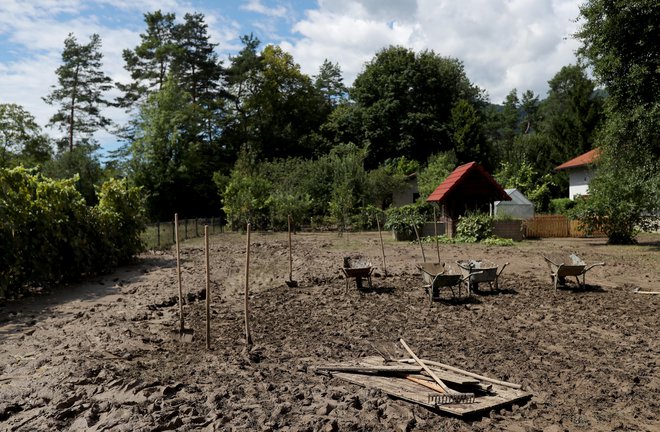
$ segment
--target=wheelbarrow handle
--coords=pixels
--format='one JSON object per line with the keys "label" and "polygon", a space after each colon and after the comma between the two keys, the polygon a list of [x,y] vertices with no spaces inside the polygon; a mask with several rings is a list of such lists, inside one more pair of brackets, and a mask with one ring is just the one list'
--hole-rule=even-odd
{"label": "wheelbarrow handle", "polygon": [[504,264],[497,274],[497,277],[499,277],[503,271],[509,264],[508,262]]}
{"label": "wheelbarrow handle", "polygon": [[584,269],[583,273],[585,273],[592,268],[598,266],[605,266],[605,263],[603,262],[599,262],[601,263],[595,263],[588,266]]}

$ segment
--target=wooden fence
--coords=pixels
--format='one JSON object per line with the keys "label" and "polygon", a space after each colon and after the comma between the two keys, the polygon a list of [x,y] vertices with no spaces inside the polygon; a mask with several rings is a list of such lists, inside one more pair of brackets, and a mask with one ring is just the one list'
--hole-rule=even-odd
{"label": "wooden fence", "polygon": [[[146,230],[142,233],[141,237],[147,249],[151,249],[162,248],[171,246],[175,242],[174,221],[158,222],[147,226]],[[221,218],[210,218],[179,219],[179,236],[180,240],[186,240],[190,238],[195,238],[203,236],[204,230],[204,225],[208,225],[210,234],[220,233],[224,231]]]}
{"label": "wooden fence", "polygon": [[[538,215],[533,218],[525,221],[523,229],[526,238],[568,237],[585,237],[588,235],[579,229],[579,222],[575,220],[570,220],[566,217],[562,215]],[[603,233],[594,233],[590,236],[603,236]]]}

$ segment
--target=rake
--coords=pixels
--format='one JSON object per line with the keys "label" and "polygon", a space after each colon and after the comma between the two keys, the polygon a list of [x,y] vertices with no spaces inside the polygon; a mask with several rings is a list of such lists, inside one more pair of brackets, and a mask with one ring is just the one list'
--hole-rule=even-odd
{"label": "rake", "polygon": [[[401,337],[400,342],[402,345],[411,356],[434,380],[441,389],[443,394],[428,394],[428,401],[431,403],[439,404],[462,403],[474,403],[476,400],[474,393],[462,393],[449,388],[443,381],[439,379],[431,369],[420,359],[419,359],[402,338]],[[430,387],[426,384],[433,384],[426,382],[424,384],[419,383],[433,389],[439,391],[435,386]],[[412,377],[408,377],[409,380]]]}

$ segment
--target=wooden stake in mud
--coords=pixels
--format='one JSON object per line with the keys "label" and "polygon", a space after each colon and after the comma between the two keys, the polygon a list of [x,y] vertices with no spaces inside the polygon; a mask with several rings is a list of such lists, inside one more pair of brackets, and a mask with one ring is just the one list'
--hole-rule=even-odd
{"label": "wooden stake in mud", "polygon": [[291,217],[292,216],[288,215],[288,236],[289,258],[289,278],[286,282],[287,287],[297,287],[298,283],[292,279],[292,251],[291,228]]}
{"label": "wooden stake in mud", "polygon": [[416,235],[417,240],[420,246],[421,252],[422,252],[423,262],[426,262],[426,260],[423,246],[419,235],[418,230],[415,224],[416,223],[412,223],[413,228]]}
{"label": "wooden stake in mud", "polygon": [[383,238],[378,215],[376,215],[376,220],[380,239],[382,256],[383,265],[384,273],[385,277],[387,277],[387,273],[385,256]]}
{"label": "wooden stake in mud", "polygon": [[250,241],[251,225],[249,222],[247,225],[246,256],[245,269],[245,296],[244,301],[245,323],[245,330],[246,342],[248,346],[252,346],[252,341],[249,324],[249,305],[248,301],[249,289],[249,272],[250,250]]}
{"label": "wooden stake in mud", "polygon": [[210,296],[211,298],[210,289],[210,278],[209,255],[209,244],[208,229],[208,225],[204,225],[205,251],[205,256],[206,290],[206,346],[207,350],[210,349]]}
{"label": "wooden stake in mud", "polygon": [[436,245],[437,253],[438,263],[440,263],[440,257],[439,242],[438,238],[437,223],[436,208],[437,207],[433,206],[434,226],[435,241]]}
{"label": "wooden stake in mud", "polygon": [[178,286],[179,296],[179,302],[180,324],[180,332],[183,333],[184,329],[183,301],[183,296],[181,275],[180,254],[180,248],[178,230],[178,213],[175,213],[175,237],[176,249],[177,271]]}

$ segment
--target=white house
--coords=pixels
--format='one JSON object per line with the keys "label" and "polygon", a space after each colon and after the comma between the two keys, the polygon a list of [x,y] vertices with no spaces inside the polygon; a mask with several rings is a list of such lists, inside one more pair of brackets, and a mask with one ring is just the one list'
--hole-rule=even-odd
{"label": "white house", "polygon": [[594,164],[597,160],[600,154],[600,150],[596,148],[564,163],[555,168],[556,171],[566,171],[569,176],[569,198],[574,199],[578,196],[584,196],[588,195],[588,186],[594,174]]}
{"label": "white house", "polygon": [[494,205],[494,212],[495,216],[504,216],[516,219],[529,219],[534,217],[534,204],[523,194],[518,189],[512,188],[514,189],[505,189],[505,192],[511,197],[511,201],[496,201]]}

